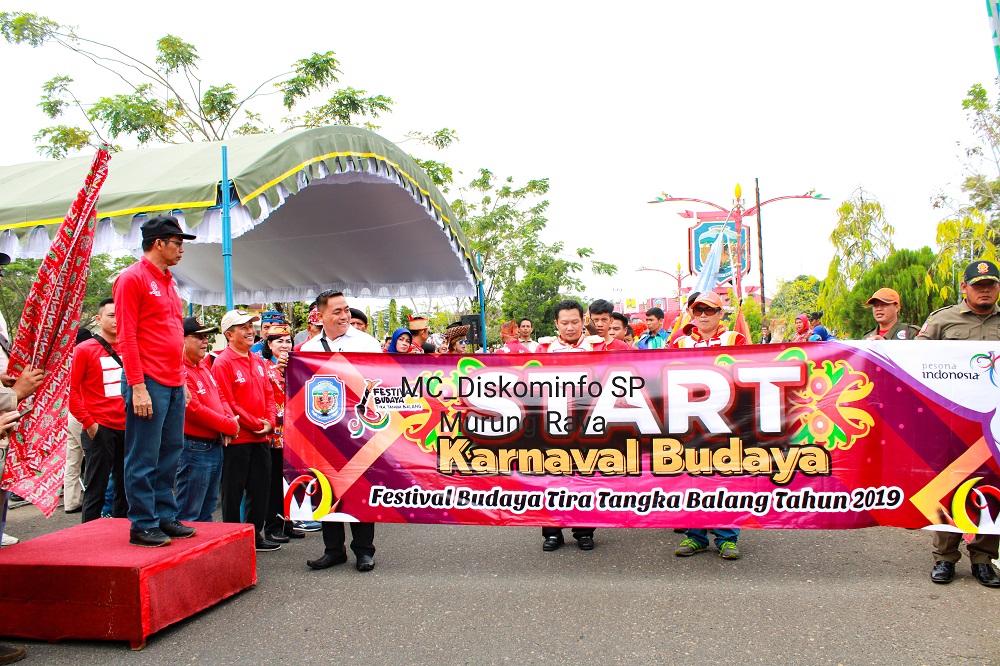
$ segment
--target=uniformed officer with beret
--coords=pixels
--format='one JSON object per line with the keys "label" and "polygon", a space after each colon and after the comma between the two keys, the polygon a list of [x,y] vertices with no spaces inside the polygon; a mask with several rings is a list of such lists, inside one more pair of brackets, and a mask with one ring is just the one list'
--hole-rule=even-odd
{"label": "uniformed officer with beret", "polygon": [[[958,304],[942,308],[932,313],[919,331],[917,339],[928,340],[971,340],[1000,341],[1000,310],[997,306],[997,300],[1000,295],[1000,270],[992,261],[972,261],[965,269],[961,286],[964,296],[963,301]],[[1000,587],[1000,580],[990,561],[998,558],[999,535],[977,534],[967,547],[972,564],[972,573],[980,584],[990,587]],[[955,563],[961,558],[958,548],[962,537],[961,533],[934,531],[933,538],[935,562],[931,575],[932,582],[944,584],[949,583],[954,579]]]}
{"label": "uniformed officer with beret", "polygon": [[867,302],[872,309],[877,326],[864,335],[866,340],[914,340],[918,333],[917,327],[899,321],[900,299],[898,292],[890,288],[885,287],[877,290]]}

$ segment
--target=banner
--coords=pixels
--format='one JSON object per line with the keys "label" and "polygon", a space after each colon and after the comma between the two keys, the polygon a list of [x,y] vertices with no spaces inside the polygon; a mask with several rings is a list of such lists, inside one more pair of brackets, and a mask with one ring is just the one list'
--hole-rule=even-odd
{"label": "banner", "polygon": [[878,525],[998,534],[1000,399],[997,343],[879,341],[760,345],[714,349],[505,355],[293,354],[288,366],[285,435],[286,515],[293,519],[460,524],[613,527],[659,527],[858,528]]}

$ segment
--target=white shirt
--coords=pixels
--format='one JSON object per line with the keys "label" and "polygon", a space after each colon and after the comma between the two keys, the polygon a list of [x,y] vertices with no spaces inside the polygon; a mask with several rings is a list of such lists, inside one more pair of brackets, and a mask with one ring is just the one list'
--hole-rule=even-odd
{"label": "white shirt", "polygon": [[335,339],[328,338],[324,329],[324,333],[305,342],[299,350],[305,352],[322,352],[327,350],[323,348],[322,339],[326,340],[331,352],[367,352],[380,353],[384,350],[375,338],[349,325],[346,333]]}

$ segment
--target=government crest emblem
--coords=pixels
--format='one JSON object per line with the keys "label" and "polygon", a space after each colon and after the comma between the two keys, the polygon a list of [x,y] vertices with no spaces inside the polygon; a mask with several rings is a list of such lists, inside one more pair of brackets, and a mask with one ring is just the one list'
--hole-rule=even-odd
{"label": "government crest emblem", "polygon": [[345,414],[346,397],[344,383],[337,375],[328,376],[316,375],[306,382],[306,416],[308,420],[322,428],[326,428],[340,421]]}

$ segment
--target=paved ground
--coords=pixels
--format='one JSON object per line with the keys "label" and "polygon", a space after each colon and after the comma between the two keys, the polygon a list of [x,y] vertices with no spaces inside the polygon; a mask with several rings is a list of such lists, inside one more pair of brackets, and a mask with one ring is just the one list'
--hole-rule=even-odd
{"label": "paved ground", "polygon": [[[749,531],[741,537],[742,561],[726,562],[708,552],[683,560],[671,554],[680,537],[667,530],[597,530],[597,549],[586,554],[571,542],[555,553],[542,553],[540,529],[379,525],[376,530],[377,568],[369,574],[356,573],[352,562],[326,571],[308,571],[304,560],[320,555],[322,543],[318,533],[258,558],[259,585],[219,605],[151,637],[144,651],[132,653],[127,644],[87,642],[25,643],[32,662],[86,664],[272,663],[403,664],[582,663],[733,664],[1000,664],[1000,591],[983,588],[970,577],[967,558],[958,565],[959,578],[947,587],[930,583],[930,536],[924,532],[885,528],[851,531]],[[58,513],[47,521],[31,506],[11,510],[7,531],[24,539],[73,525],[80,517]]]}

